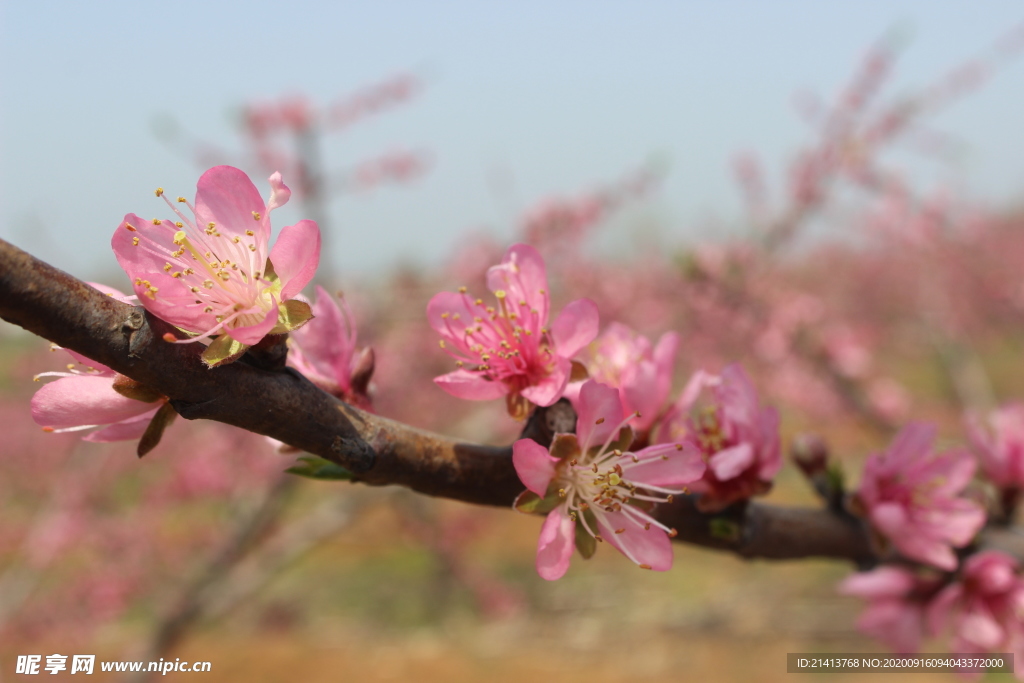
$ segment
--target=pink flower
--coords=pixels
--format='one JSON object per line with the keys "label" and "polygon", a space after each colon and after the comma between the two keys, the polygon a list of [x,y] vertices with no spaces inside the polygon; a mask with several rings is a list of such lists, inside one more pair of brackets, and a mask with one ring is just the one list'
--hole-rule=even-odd
{"label": "pink flower", "polygon": [[[739,365],[729,365],[717,376],[700,371],[693,376],[680,397],[658,428],[655,440],[661,442],[683,439],[701,451],[708,466],[702,480],[693,484],[690,489],[702,494],[698,504],[704,511],[717,511],[737,501],[767,492],[782,464],[779,431],[779,418],[776,409],[761,407],[753,384]],[[713,403],[700,411],[692,410],[703,388],[713,388]]]}
{"label": "pink flower", "polygon": [[680,342],[679,335],[674,332],[664,333],[654,348],[646,337],[638,335],[626,326],[616,322],[611,324],[586,351],[586,364],[591,379],[618,388],[625,416],[639,413],[632,424],[633,428],[642,432],[649,430],[657,418],[670,392],[676,354]]}
{"label": "pink flower", "polygon": [[952,630],[951,651],[964,653],[1013,652],[1019,656],[1024,653],[1024,623],[1021,616],[1024,612],[1024,583],[1018,575],[1018,564],[1015,559],[999,551],[982,551],[965,560],[959,580],[945,587],[930,603],[927,610],[927,622],[932,635],[938,635],[948,629]]}
{"label": "pink flower", "polygon": [[233,360],[269,333],[290,332],[309,319],[308,305],[292,300],[312,278],[319,262],[320,234],[316,223],[308,220],[283,228],[267,259],[271,232],[269,212],[287,202],[290,192],[277,172],[269,178],[273,191],[269,203],[265,203],[248,177],[239,169],[219,165],[205,172],[198,182],[194,206],[183,197],[177,197],[194,215],[194,220],[187,217],[157,188],[156,195],[164,198],[178,220],[146,219],[128,213],[113,235],[112,247],[119,262],[131,279],[140,302],[155,315],[195,336],[181,342],[199,341],[222,335],[203,355],[210,366]]}
{"label": "pink flower", "polygon": [[968,432],[975,451],[978,455],[983,473],[1000,489],[1024,489],[1024,404],[1011,404],[992,413],[988,418],[988,430],[977,416],[971,416],[968,420]]}
{"label": "pink flower", "polygon": [[310,322],[290,335],[291,344],[288,363],[321,388],[343,400],[368,408],[371,404],[366,393],[374,362],[372,349],[368,347],[357,353],[357,332],[354,317],[343,297],[337,302],[323,287],[316,286],[317,300],[311,307],[314,317]]}
{"label": "pink flower", "polygon": [[924,578],[907,569],[893,566],[882,566],[871,571],[854,574],[843,581],[838,588],[841,593],[861,597],[868,600],[869,604],[859,617],[856,625],[861,632],[883,642],[894,651],[903,654],[917,653],[924,633],[926,601],[938,587],[940,579],[934,578]]}
{"label": "pink flower", "polygon": [[430,324],[442,337],[441,346],[454,358],[459,369],[434,379],[440,387],[456,397],[472,400],[485,400],[506,396],[510,414],[522,419],[529,411],[528,402],[541,406],[550,406],[562,396],[571,375],[571,358],[598,335],[598,314],[596,305],[588,299],[580,299],[568,304],[548,329],[550,299],[544,261],[536,250],[528,245],[518,244],[509,248],[501,264],[490,268],[487,275],[488,285],[497,299],[497,306],[487,306],[483,299],[472,299],[462,287],[459,293],[443,292],[434,296],[428,304],[427,313]]}
{"label": "pink flower", "polygon": [[912,422],[901,431],[886,452],[872,455],[867,461],[856,500],[875,529],[895,546],[904,556],[950,571],[956,569],[957,559],[951,547],[963,547],[969,543],[985,523],[985,514],[980,504],[958,497],[972,477],[975,470],[975,461],[967,451],[954,450],[939,454],[931,450],[936,428],[926,424]]}
{"label": "pink flower", "polygon": [[[46,431],[57,433],[95,429],[82,439],[93,442],[107,442],[139,439],[146,433],[157,414],[162,413],[158,423],[160,433],[176,414],[167,405],[167,398],[140,386],[106,366],[91,360],[71,350],[53,346],[52,350],[62,350],[69,354],[76,363],[68,363],[66,372],[47,372],[36,375],[36,381],[43,377],[60,377],[57,381],[46,384],[36,392],[31,401],[31,413],[34,421]],[[121,301],[128,302],[135,299],[108,287],[91,283],[93,287]]]}
{"label": "pink flower", "polygon": [[540,577],[549,580],[559,579],[566,572],[574,544],[587,558],[593,553],[595,540],[606,541],[642,568],[664,571],[672,566],[672,553],[669,539],[677,533],[652,517],[649,511],[651,504],[671,501],[674,494],[682,493],[682,487],[699,478],[705,469],[699,452],[687,443],[671,443],[648,447],[634,453],[626,451],[632,440],[632,430],[626,425],[631,419],[622,420],[622,407],[618,390],[591,380],[585,383],[580,392],[576,434],[557,434],[549,450],[530,439],[521,439],[513,445],[513,462],[519,477],[527,488],[514,505],[522,511],[548,513],[539,538],[536,566]]}

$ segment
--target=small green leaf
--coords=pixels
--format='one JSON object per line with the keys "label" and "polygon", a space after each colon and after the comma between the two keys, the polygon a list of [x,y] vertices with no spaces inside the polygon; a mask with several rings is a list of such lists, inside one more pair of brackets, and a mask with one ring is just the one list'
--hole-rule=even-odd
{"label": "small green leaf", "polygon": [[211,368],[233,362],[243,355],[249,346],[233,340],[228,334],[221,334],[205,349],[201,356],[204,363]]}
{"label": "small green leaf", "polygon": [[137,448],[137,454],[140,458],[144,456],[156,447],[162,438],[163,433],[167,426],[171,424],[177,416],[176,412],[169,403],[164,403],[159,409],[151,420],[139,442]]}
{"label": "small green leaf", "polygon": [[265,269],[262,278],[272,283],[275,283],[279,281],[279,276],[277,275],[273,265],[269,258],[268,258],[265,265]]}
{"label": "small green leaf", "polygon": [[278,309],[279,313],[277,322],[274,328],[268,334],[282,334],[293,331],[303,325],[314,317],[310,305],[307,303],[296,299],[292,299],[279,304]]}
{"label": "small green leaf", "polygon": [[827,480],[830,491],[835,492],[843,492],[845,489],[845,475],[841,467],[837,462],[829,465],[826,471]]}
{"label": "small green leaf", "polygon": [[[596,550],[597,543],[596,539],[587,532],[582,523],[578,520],[575,526],[575,545],[581,556],[587,559],[593,556]],[[590,509],[582,512],[588,525],[592,531],[597,529],[596,519]]]}
{"label": "small green leaf", "polygon": [[577,438],[575,434],[555,434],[550,450],[550,454],[560,460],[566,460],[580,456],[580,450]]}
{"label": "small green leaf", "polygon": [[734,521],[719,517],[710,520],[709,527],[711,535],[716,538],[728,541],[737,541],[740,536],[740,526]]}
{"label": "small green leaf", "polygon": [[543,498],[531,491],[527,490],[520,494],[516,499],[513,506],[518,511],[529,514],[547,514],[564,502],[564,499],[558,495],[557,490],[549,493]]}
{"label": "small green leaf", "polygon": [[332,462],[314,455],[307,454],[298,458],[295,465],[284,471],[288,473],[316,480],[341,481],[351,479],[353,475],[350,471]]}

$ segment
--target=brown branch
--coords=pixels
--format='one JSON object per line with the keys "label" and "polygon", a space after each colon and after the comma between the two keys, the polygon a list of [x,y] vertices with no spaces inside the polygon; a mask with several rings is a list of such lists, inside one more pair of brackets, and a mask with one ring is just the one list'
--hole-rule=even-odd
{"label": "brown branch", "polygon": [[[511,449],[467,444],[373,415],[338,401],[295,372],[266,370],[241,362],[207,370],[201,361],[199,344],[170,344],[161,337],[172,328],[140,308],[120,303],[67,274],[0,240],[0,317],[64,347],[70,348],[170,397],[172,406],[186,419],[212,419],[262,434],[332,461],[354,472],[356,480],[373,485],[399,484],[424,494],[480,504],[508,507],[523,488],[511,463]],[[732,552],[746,558],[789,559],[816,557],[843,559],[866,565],[876,560],[865,532],[859,525],[825,510],[782,507],[752,502],[712,515],[697,512],[694,497],[681,496],[671,505],[660,507],[658,517],[678,530],[678,541]],[[528,429],[542,441],[568,419],[561,409],[539,412]],[[1015,547],[1024,545],[1014,535],[1002,540]]]}

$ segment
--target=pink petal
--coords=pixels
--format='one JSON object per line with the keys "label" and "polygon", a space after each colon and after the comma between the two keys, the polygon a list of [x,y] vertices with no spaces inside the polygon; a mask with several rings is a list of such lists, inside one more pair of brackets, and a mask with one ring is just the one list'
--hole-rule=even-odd
{"label": "pink petal", "polygon": [[568,304],[555,319],[551,327],[551,336],[554,343],[556,353],[564,358],[572,358],[577,352],[595,339],[598,333],[599,323],[599,316],[596,304],[589,299],[579,299]]}
{"label": "pink petal", "polygon": [[947,586],[929,601],[926,611],[926,620],[931,636],[939,636],[949,623],[951,611],[963,595],[963,585],[957,582]]}
{"label": "pink petal", "polygon": [[658,416],[658,410],[663,402],[664,398],[659,396],[659,386],[662,382],[658,374],[657,366],[652,361],[643,361],[628,367],[623,371],[620,386],[620,393],[623,399],[624,411],[640,413],[640,417],[636,419],[633,425],[636,429],[643,430],[650,427]]}
{"label": "pink petal", "polygon": [[885,597],[902,597],[909,593],[915,586],[915,579],[912,572],[898,567],[884,566],[870,571],[855,573],[841,582],[838,589],[841,594],[857,596],[870,599]]}
{"label": "pink petal", "polygon": [[978,646],[985,651],[992,651],[1004,641],[1005,631],[991,613],[981,604],[975,604],[973,609],[962,617],[956,629],[960,637]]}
{"label": "pink petal", "polygon": [[[173,243],[176,228],[170,228],[165,225],[155,226],[151,221],[133,213],[128,213],[112,235],[111,246],[118,262],[132,281],[146,273],[163,272],[163,265],[171,259],[170,253],[177,250],[178,246]],[[133,244],[133,238],[138,237],[144,232],[146,238],[137,245]],[[150,245],[149,240],[155,241],[155,245]],[[136,229],[131,231],[128,226]]]}
{"label": "pink petal", "polygon": [[[681,443],[682,450],[678,450],[675,444],[661,444],[649,447],[631,454],[626,454],[621,461],[626,479],[637,484],[664,487],[680,487],[699,480],[703,475],[706,467],[699,450],[691,443]],[[641,461],[637,463],[632,462],[632,455]]]}
{"label": "pink petal", "polygon": [[276,324],[278,319],[278,309],[276,303],[276,299],[273,299],[274,305],[272,305],[271,310],[267,311],[261,322],[249,326],[228,328],[227,332],[234,340],[247,345],[252,345],[257,343],[265,337]]}
{"label": "pink petal", "polygon": [[321,236],[317,224],[310,220],[303,220],[291,226],[283,228],[270,253],[270,260],[282,283],[281,300],[286,301],[298,294],[312,279],[318,267],[321,247]]}
{"label": "pink petal", "polygon": [[681,338],[679,334],[675,332],[667,332],[661,336],[653,352],[653,359],[658,369],[659,376],[666,377],[670,381],[673,374],[675,359],[681,342]]}
{"label": "pink petal", "polygon": [[721,374],[721,382],[716,390],[716,397],[722,408],[727,420],[742,425],[754,425],[758,422],[759,404],[756,390],[743,368],[735,363],[726,367]]}
{"label": "pink petal", "polygon": [[272,189],[272,195],[266,209],[268,214],[273,210],[282,206],[288,202],[291,196],[291,189],[282,181],[282,176],[280,172],[275,172],[269,177],[268,181]]}
{"label": "pink petal", "polygon": [[508,388],[504,383],[487,380],[480,374],[461,369],[435,378],[434,382],[446,392],[456,397],[468,400],[488,400],[501,397],[508,393]]}
{"label": "pink petal", "polygon": [[906,510],[902,505],[892,502],[883,502],[872,507],[869,512],[869,516],[873,525],[886,536],[893,539],[905,533],[908,526],[908,518]]}
{"label": "pink petal", "polygon": [[82,439],[86,441],[101,443],[140,439],[145,432],[150,422],[162,404],[158,404],[155,408],[139,416],[122,421],[90,433]]}
{"label": "pink petal", "polygon": [[[658,571],[667,571],[672,567],[673,555],[670,540],[667,533],[661,529],[653,526],[649,529],[638,526],[622,512],[602,512],[596,516],[602,538],[639,565],[647,565],[652,569]],[[617,534],[617,530],[625,530]]]}
{"label": "pink petal", "polygon": [[513,445],[513,464],[520,479],[527,489],[542,497],[546,496],[548,487],[556,472],[555,465],[560,461],[549,454],[548,450],[531,439],[519,439]]}
{"label": "pink petal", "polygon": [[710,468],[719,480],[724,481],[734,478],[742,473],[754,463],[754,451],[751,443],[743,443],[721,450],[710,458],[709,463]]}
{"label": "pink petal", "polygon": [[332,296],[320,286],[316,285],[316,301],[311,307],[314,317],[309,323],[291,333],[291,337],[295,343],[294,352],[319,375],[343,388],[349,387],[352,358],[356,342],[356,332],[351,315],[346,314]]}
{"label": "pink petal", "polygon": [[[195,205],[197,226],[204,227],[211,222],[215,223],[219,232],[229,238],[236,236],[246,238],[245,230],[255,230],[257,253],[265,255],[270,236],[270,226],[264,201],[256,187],[245,173],[231,166],[217,166],[206,171],[198,180]],[[259,215],[260,219],[255,219],[254,214]]]}
{"label": "pink petal", "polygon": [[942,520],[942,531],[951,544],[957,547],[961,547],[969,543],[981,529],[985,525],[986,515],[982,507],[974,501],[963,499],[955,499],[947,503],[947,508]]}
{"label": "pink petal", "polygon": [[516,244],[508,249],[501,264],[491,267],[487,273],[487,281],[490,291],[506,290],[510,302],[516,304],[520,301],[525,301],[529,307],[538,311],[538,318],[542,327],[547,323],[549,313],[550,297],[544,260],[536,249],[526,244]]}
{"label": "pink petal", "polygon": [[771,481],[778,473],[782,466],[781,445],[779,430],[780,420],[778,412],[773,408],[768,408],[761,411],[759,430],[760,442],[758,476],[764,481]]}
{"label": "pink petal", "polygon": [[944,543],[940,540],[915,533],[916,529],[891,539],[901,553],[908,558],[917,560],[947,571],[952,571],[957,568],[958,562],[955,554],[948,544]]}
{"label": "pink petal", "polygon": [[622,422],[622,409],[619,393],[616,389],[589,379],[583,386],[580,391],[577,426],[577,432],[581,445],[581,449],[585,451],[592,447],[601,445],[618,429]]}
{"label": "pink petal", "polygon": [[111,377],[74,376],[61,378],[42,387],[36,392],[31,401],[31,414],[37,424],[57,429],[87,425],[104,425],[122,421],[152,410],[154,405],[125,397],[113,390]]}
{"label": "pink petal", "polygon": [[886,600],[869,605],[857,620],[856,625],[865,634],[880,640],[897,653],[910,654],[918,651],[923,634],[923,627],[921,610],[915,606],[902,601]]}
{"label": "pink petal", "polygon": [[571,362],[564,358],[556,358],[552,369],[550,373],[531,386],[527,387],[521,391],[522,396],[538,406],[545,407],[554,404],[562,395],[567,384],[571,371]]}
{"label": "pink petal", "polygon": [[706,387],[717,386],[719,382],[718,377],[703,370],[699,370],[695,372],[687,383],[673,407],[673,413],[680,419],[685,420],[699,396],[701,391]]}
{"label": "pink petal", "polygon": [[574,545],[575,523],[569,517],[565,506],[560,506],[548,514],[542,526],[538,543],[538,551],[536,561],[536,567],[539,575],[546,580],[556,580],[562,577],[568,569]]}
{"label": "pink petal", "polygon": [[907,425],[898,433],[886,454],[886,462],[891,466],[912,462],[929,451],[936,435],[936,426],[927,423],[915,422]]}

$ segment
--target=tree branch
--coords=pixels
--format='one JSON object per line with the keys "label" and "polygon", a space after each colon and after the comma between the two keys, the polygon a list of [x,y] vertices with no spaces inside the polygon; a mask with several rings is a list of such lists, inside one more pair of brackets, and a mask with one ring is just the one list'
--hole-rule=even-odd
{"label": "tree branch", "polygon": [[[202,364],[200,344],[168,344],[161,337],[173,328],[139,308],[119,302],[0,239],[0,317],[107,366],[168,396],[173,407],[186,419],[211,419],[265,435],[339,464],[355,473],[355,480],[372,485],[399,484],[424,494],[480,504],[508,507],[523,489],[512,464],[510,449],[464,443],[383,418],[338,401],[294,371],[267,371],[241,361],[209,370]],[[822,509],[782,507],[752,502],[713,515],[698,512],[692,496],[679,496],[673,504],[659,507],[658,517],[679,531],[677,540],[735,553],[746,558],[789,559],[812,557],[846,559],[865,566],[876,560],[863,527]],[[550,414],[539,410],[529,428],[541,439],[550,439],[552,429],[565,422],[564,411],[556,409]],[[1024,549],[1019,536],[1002,532],[1000,545]]]}

